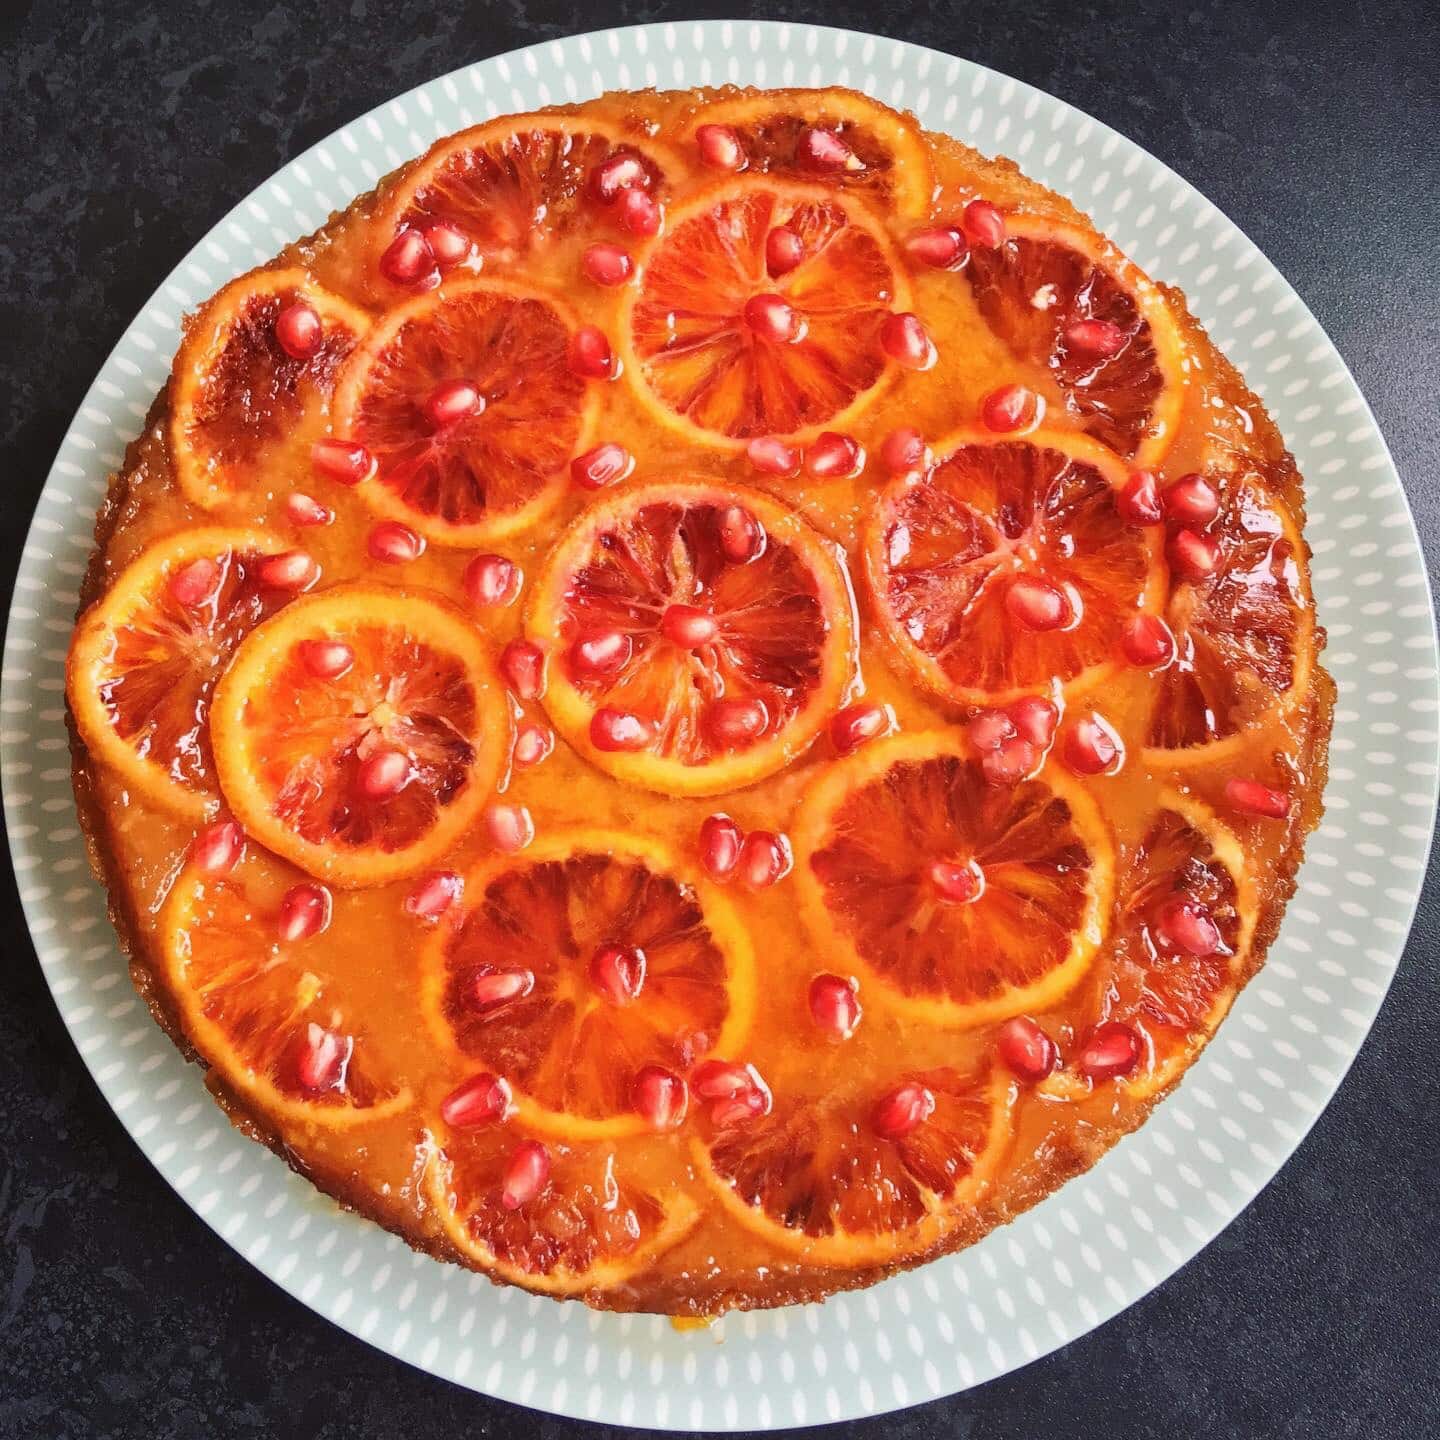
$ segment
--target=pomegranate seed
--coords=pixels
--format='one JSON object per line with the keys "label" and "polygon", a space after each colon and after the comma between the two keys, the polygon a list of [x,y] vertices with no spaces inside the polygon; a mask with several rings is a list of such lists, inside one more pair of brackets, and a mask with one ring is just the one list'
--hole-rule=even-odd
{"label": "pomegranate seed", "polygon": [[362,793],[372,798],[386,798],[399,792],[411,780],[412,764],[409,756],[403,752],[395,749],[379,749],[363,760],[357,772],[357,782]]}
{"label": "pomegranate seed", "polygon": [[413,562],[424,552],[426,545],[425,539],[409,527],[397,521],[381,521],[371,528],[367,540],[368,555],[379,563],[400,564]]}
{"label": "pomegranate seed", "polygon": [[532,1202],[543,1192],[548,1184],[550,1172],[550,1159],[546,1146],[535,1140],[527,1140],[520,1143],[512,1153],[507,1163],[502,1181],[500,1199],[504,1209],[514,1211]]}
{"label": "pomegranate seed", "polygon": [[680,648],[692,650],[713,643],[719,631],[719,622],[708,611],[692,606],[677,603],[668,605],[661,617],[661,630],[666,639]]}
{"label": "pomegranate seed", "polygon": [[216,876],[230,872],[236,865],[244,853],[245,837],[242,827],[232,819],[213,823],[197,836],[191,851],[191,861],[202,874]]}
{"label": "pomegranate seed", "polygon": [[643,988],[646,972],[646,958],[642,949],[608,943],[598,948],[592,957],[589,969],[590,979],[597,989],[613,1004],[626,1005],[638,998]]}
{"label": "pomegranate seed", "polygon": [[842,170],[854,173],[865,169],[864,163],[836,133],[821,127],[811,127],[802,133],[796,148],[797,157],[815,169],[826,170]]}
{"label": "pomegranate seed", "polygon": [[468,259],[472,249],[471,241],[459,228],[447,222],[437,221],[422,226],[422,233],[430,249],[436,264],[442,268],[450,268]]}
{"label": "pomegranate seed", "polygon": [[1176,648],[1173,635],[1163,619],[1156,615],[1140,614],[1128,621],[1121,635],[1120,646],[1125,658],[1133,665],[1147,669],[1155,669],[1167,667],[1174,657]]}
{"label": "pomegranate seed", "polygon": [[598,326],[587,324],[579,327],[571,336],[567,352],[567,362],[572,373],[582,378],[608,380],[615,379],[619,371],[609,340]]}
{"label": "pomegranate seed", "polygon": [[768,1091],[768,1087],[753,1065],[713,1058],[702,1063],[692,1073],[690,1087],[699,1098],[707,1101],[730,1100],[755,1091]]}
{"label": "pomegranate seed", "polygon": [[915,1081],[902,1082],[880,1096],[871,1110],[871,1125],[876,1134],[885,1139],[898,1140],[912,1134],[935,1110],[935,1097],[925,1086]]}
{"label": "pomegranate seed", "polygon": [[1153,929],[1159,941],[1167,949],[1199,958],[1204,958],[1221,952],[1225,947],[1219,928],[1207,908],[1197,902],[1181,898],[1169,902],[1161,909],[1154,922]]}
{"label": "pomegranate seed", "polygon": [[315,1023],[309,1022],[297,1066],[298,1076],[301,1087],[309,1093],[318,1094],[338,1087],[342,1081],[351,1046],[349,1041]]}
{"label": "pomegranate seed", "polygon": [[731,505],[722,512],[718,527],[719,546],[724,556],[732,564],[746,564],[756,559],[764,552],[766,545],[766,534],[760,523],[748,509],[739,505]]}
{"label": "pomegranate seed", "polygon": [[554,733],[546,726],[532,722],[524,725],[518,731],[512,752],[515,765],[521,768],[532,768],[541,763],[553,752],[555,741]]}
{"label": "pomegranate seed", "polygon": [[688,1107],[688,1087],[684,1079],[657,1065],[646,1065],[637,1072],[632,1087],[632,1106],[651,1128],[661,1131],[677,1128],[683,1123]]}
{"label": "pomegranate seed", "polygon": [[405,899],[403,906],[406,913],[424,920],[435,920],[459,900],[463,892],[463,879],[456,871],[434,871],[422,878]]}
{"label": "pomegranate seed", "polygon": [[328,928],[332,917],[333,903],[331,892],[325,886],[307,883],[294,886],[285,893],[281,900],[278,921],[278,933],[282,942],[293,943],[318,935]]}
{"label": "pomegranate seed", "polygon": [[480,1072],[466,1080],[443,1099],[440,1106],[441,1117],[445,1124],[456,1129],[474,1128],[505,1119],[509,1114],[512,1103],[511,1088],[505,1080],[488,1072]]}
{"label": "pomegranate seed", "polygon": [[997,433],[1027,433],[1038,426],[1044,412],[1044,399],[1027,387],[1019,384],[1011,384],[997,388],[986,396],[981,406],[981,418],[986,428]]}
{"label": "pomegranate seed", "polygon": [[470,1007],[483,1014],[494,1012],[530,994],[534,990],[535,976],[528,968],[487,971],[477,976],[471,984],[469,997]]}
{"label": "pomegranate seed", "polygon": [[961,231],[952,227],[936,227],[913,233],[906,242],[906,251],[918,261],[933,268],[949,268],[956,265],[968,256],[965,237]]}
{"label": "pomegranate seed", "polygon": [[776,344],[794,343],[803,338],[807,329],[806,320],[782,296],[772,293],[763,293],[751,297],[744,306],[743,315],[746,324],[758,337]]}
{"label": "pomegranate seed", "polygon": [[753,1090],[745,1092],[731,1100],[714,1102],[710,1110],[710,1121],[718,1129],[725,1129],[735,1124],[744,1123],[768,1113],[772,1102],[768,1089],[764,1091]]}
{"label": "pomegranate seed", "polygon": [[1013,786],[1033,773],[1039,765],[1041,757],[1038,748],[1028,740],[1018,734],[1005,740],[994,750],[984,755],[981,762],[982,770],[989,784],[1000,786]]}
{"label": "pomegranate seed", "polygon": [[705,712],[706,728],[713,739],[723,747],[732,748],[743,746],[764,734],[769,722],[769,711],[761,699],[722,699],[712,703]]}
{"label": "pomegranate seed", "polygon": [[298,648],[302,665],[308,674],[317,679],[330,680],[341,677],[351,669],[355,660],[354,650],[348,645],[338,641],[309,640],[301,642]]}
{"label": "pomegranate seed", "polygon": [[277,316],[274,327],[275,338],[284,352],[292,358],[303,361],[313,356],[321,348],[324,339],[323,326],[318,312],[306,301],[296,301],[282,309]]}
{"label": "pomegranate seed", "polygon": [[1011,717],[1003,711],[988,710],[980,712],[970,720],[966,728],[968,737],[976,749],[983,751],[996,751],[1008,740],[1017,735],[1017,729]]}
{"label": "pomegranate seed", "polygon": [[1220,543],[1212,536],[1188,529],[1181,529],[1171,539],[1167,553],[1171,568],[1183,579],[1197,581],[1210,577],[1220,565]]}
{"label": "pomegranate seed", "polygon": [[587,248],[582,257],[582,270],[585,276],[594,283],[606,287],[619,286],[629,279],[633,271],[633,263],[629,254],[622,247],[608,243],[596,243]]}
{"label": "pomegranate seed", "polygon": [[747,163],[744,149],[736,132],[731,127],[714,124],[703,124],[695,131],[695,140],[702,163],[710,168],[734,172],[743,169]]}
{"label": "pomegranate seed", "polygon": [[928,873],[931,883],[943,902],[951,904],[968,904],[978,900],[984,892],[985,882],[984,872],[975,861],[962,862],[937,860],[930,865]]}
{"label": "pomegranate seed", "polygon": [[712,879],[723,882],[732,876],[738,863],[744,838],[741,830],[734,820],[722,813],[709,815],[702,823],[699,833],[699,853],[702,866]]}
{"label": "pomegranate seed", "polygon": [[1102,717],[1093,714],[1077,719],[1069,729],[1064,741],[1063,758],[1066,766],[1076,774],[1085,775],[1113,774],[1120,769],[1124,759],[1123,743],[1112,727]]}
{"label": "pomegranate seed", "polygon": [[436,430],[446,429],[482,411],[484,407],[484,400],[476,386],[467,379],[458,378],[441,382],[423,402],[422,410],[428,423]]}
{"label": "pomegranate seed", "polygon": [[975,199],[968,203],[964,209],[961,223],[964,234],[970,245],[974,247],[991,249],[999,247],[1005,241],[1006,227],[1004,215],[994,204],[982,199]]}
{"label": "pomegranate seed", "polygon": [[889,315],[880,329],[880,344],[885,353],[904,368],[919,371],[929,370],[934,364],[938,355],[918,316],[905,312]]}
{"label": "pomegranate seed", "polygon": [[597,490],[627,478],[634,468],[634,457],[622,446],[615,442],[604,442],[573,459],[571,463],[572,482],[583,489]]}
{"label": "pomegranate seed", "polygon": [[210,600],[218,589],[220,578],[220,570],[216,561],[207,557],[200,557],[171,572],[167,582],[168,592],[176,602],[187,608],[196,608]]}
{"label": "pomegranate seed", "polygon": [[847,1039],[852,1035],[860,1020],[862,1013],[855,980],[832,974],[820,974],[813,979],[808,991],[808,1003],[811,1016],[817,1026],[838,1038]]}
{"label": "pomegranate seed", "polygon": [[634,649],[632,636],[620,631],[601,631],[579,637],[572,645],[568,653],[568,667],[574,677],[582,680],[614,677],[630,663]]}
{"label": "pomegranate seed", "polygon": [[606,752],[631,752],[643,750],[653,744],[657,731],[655,724],[645,718],[610,707],[602,707],[592,717],[589,729],[590,740],[596,749]]}
{"label": "pomegranate seed", "polygon": [[332,524],[335,518],[334,511],[318,502],[312,497],[302,492],[293,492],[286,497],[285,508],[287,518],[294,524],[301,527],[322,526]]}
{"label": "pomegranate seed", "polygon": [[1045,1079],[1056,1067],[1058,1059],[1058,1049],[1052,1038],[1033,1020],[1026,1016],[1016,1016],[1000,1027],[996,1037],[996,1047],[1000,1058],[1010,1071],[1026,1084],[1035,1084]]}
{"label": "pomegranate seed", "polygon": [[367,447],[352,441],[330,438],[315,442],[311,450],[311,461],[314,468],[327,477],[345,485],[353,486],[370,477],[375,472],[376,462]]}
{"label": "pomegranate seed", "polygon": [[901,426],[891,431],[882,442],[879,453],[882,465],[891,474],[901,474],[924,469],[930,455],[920,430],[910,426]]}
{"label": "pomegranate seed", "polygon": [[256,575],[262,584],[272,589],[302,591],[314,585],[320,577],[320,567],[312,557],[303,551],[290,551],[265,557],[256,567]]}
{"label": "pomegranate seed", "polygon": [[432,285],[439,280],[435,257],[429,242],[421,231],[412,228],[401,231],[382,254],[379,264],[381,274],[394,283],[405,286]]}
{"label": "pomegranate seed", "polygon": [[639,188],[623,191],[617,208],[621,225],[629,232],[640,237],[652,237],[660,232],[662,221],[662,213],[659,205],[652,196]]}
{"label": "pomegranate seed", "polygon": [[1081,1073],[1095,1080],[1124,1077],[1135,1069],[1141,1057],[1141,1044],[1138,1036],[1132,1028],[1120,1022],[1112,1021],[1100,1024],[1091,1030],[1075,1063]]}
{"label": "pomegranate seed", "polygon": [[864,449],[852,436],[832,431],[825,431],[818,436],[805,454],[805,469],[812,477],[824,479],[835,478],[845,479],[857,477],[864,469],[867,454]]}
{"label": "pomegranate seed", "polygon": [[496,554],[481,554],[471,560],[462,575],[462,587],[472,603],[478,606],[509,606],[518,598],[524,579],[522,568],[507,558]]}
{"label": "pomegranate seed", "polygon": [[589,180],[592,196],[607,206],[614,203],[627,190],[648,190],[653,183],[653,176],[641,157],[633,151],[617,150],[592,170]]}
{"label": "pomegranate seed", "polygon": [[517,639],[508,642],[501,652],[499,667],[509,689],[521,701],[532,701],[540,698],[545,692],[545,654],[537,644],[527,640]]}
{"label": "pomegranate seed", "polygon": [[1062,589],[1047,581],[1029,576],[1021,576],[1012,581],[1005,594],[1005,606],[1009,616],[1025,629],[1040,632],[1056,629],[1071,623],[1074,618],[1071,602]]}
{"label": "pomegranate seed", "polygon": [[489,839],[494,849],[507,854],[517,853],[528,847],[534,839],[535,831],[534,822],[527,808],[522,805],[496,802],[488,805],[481,816]]}
{"label": "pomegranate seed", "polygon": [[871,702],[861,702],[842,709],[831,720],[829,730],[832,746],[840,756],[851,754],[865,744],[890,733],[895,728],[895,715],[890,706]]}
{"label": "pomegranate seed", "polygon": [[804,260],[804,242],[797,232],[785,226],[778,226],[770,230],[766,239],[766,262],[768,275],[778,277],[796,268]]}
{"label": "pomegranate seed", "polygon": [[748,442],[746,454],[751,466],[764,473],[787,478],[796,475],[799,471],[802,459],[802,451],[773,436],[755,437]]}
{"label": "pomegranate seed", "polygon": [[1109,358],[1117,354],[1127,343],[1128,336],[1119,326],[1105,320],[1089,319],[1075,322],[1066,327],[1063,336],[1066,346],[1071,350],[1083,355],[1101,359]]}
{"label": "pomegranate seed", "polygon": [[1216,490],[1199,473],[1190,473],[1182,477],[1166,488],[1162,500],[1166,517],[1183,525],[1201,527],[1209,524],[1218,516],[1220,503]]}
{"label": "pomegranate seed", "polygon": [[1044,696],[1025,696],[1011,704],[1006,712],[1021,737],[1040,749],[1047,747],[1052,740],[1059,718],[1059,712],[1055,704]]}
{"label": "pomegranate seed", "polygon": [[1282,791],[1268,787],[1253,779],[1231,778],[1226,783],[1224,790],[1226,801],[1236,811],[1265,818],[1282,819],[1289,815],[1291,804],[1289,796]]}
{"label": "pomegranate seed", "polygon": [[1156,477],[1152,471],[1136,470],[1130,477],[1126,484],[1116,495],[1116,506],[1122,518],[1128,523],[1135,526],[1147,526],[1160,523],[1163,517]]}
{"label": "pomegranate seed", "polygon": [[793,864],[792,851],[788,837],[767,831],[755,831],[747,835],[741,847],[737,870],[742,882],[751,890],[759,891],[775,885],[789,873]]}

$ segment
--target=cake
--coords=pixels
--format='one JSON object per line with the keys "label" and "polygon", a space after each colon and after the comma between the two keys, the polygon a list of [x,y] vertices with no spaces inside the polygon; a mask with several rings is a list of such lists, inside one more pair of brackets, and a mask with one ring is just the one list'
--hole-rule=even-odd
{"label": "cake", "polygon": [[1266,957],[1321,805],[1334,688],[1319,663],[1300,475],[1263,406],[1170,289],[1148,278],[1062,196],[856,92],[728,89],[625,94],[489,122],[445,139],[189,316],[170,379],[108,488],[71,646],[67,687],[78,812],[140,995],[234,1122],[331,1197],[432,1255],[541,1294],[684,1318],[820,1299],[968,1246],[1093,1164],[1180,1081]]}

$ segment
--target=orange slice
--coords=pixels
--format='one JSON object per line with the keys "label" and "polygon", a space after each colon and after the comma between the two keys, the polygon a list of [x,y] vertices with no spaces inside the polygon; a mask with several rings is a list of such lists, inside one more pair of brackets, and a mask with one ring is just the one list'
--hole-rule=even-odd
{"label": "orange slice", "polygon": [[[216,691],[210,720],[221,786],[232,811],[250,834],[311,873],[342,886],[379,885],[409,874],[442,855],[470,825],[491,793],[510,748],[512,726],[507,701],[493,674],[492,658],[475,627],[455,607],[425,592],[371,585],[337,587],[298,601],[242,644]],[[334,677],[314,674],[312,646],[347,646],[354,661]]]}
{"label": "orange slice", "polygon": [[[1129,525],[1116,510],[1115,495],[1129,478],[1125,466],[1103,447],[1075,432],[1042,432],[1020,441],[966,429],[937,444],[940,460],[919,482],[900,476],[874,500],[864,539],[865,568],[880,624],[910,669],[931,690],[963,704],[993,704],[1054,681],[1091,687],[1118,668],[1117,649],[1121,629],[1140,610],[1156,611],[1162,602],[1164,581],[1158,532]],[[1062,596],[1066,618],[1054,628],[1032,628],[1014,616],[1014,590],[1037,583]]]}
{"label": "orange slice", "polygon": [[[274,483],[288,489],[287,466],[297,463],[306,414],[318,415],[331,394],[340,367],[370,326],[370,316],[315,283],[302,269],[252,271],[223,288],[185,326],[185,336],[174,362],[170,425],[171,454],[180,487],[195,504],[213,508]],[[308,305],[320,322],[314,351],[301,358],[287,352],[277,337],[277,318],[296,304]]]}
{"label": "orange slice", "polygon": [[972,1211],[1009,1147],[1011,1091],[1004,1079],[943,1068],[896,1078],[923,1086],[934,1107],[916,1129],[899,1139],[882,1138],[871,1126],[870,1112],[876,1098],[843,1081],[820,1095],[779,1097],[771,1114],[719,1132],[707,1142],[694,1140],[691,1148],[700,1173],[729,1216],[782,1251],[802,1257],[809,1265],[848,1269],[921,1257],[941,1243]]}
{"label": "orange slice", "polygon": [[[785,435],[804,441],[826,426],[844,428],[896,372],[881,346],[879,332],[889,314],[909,307],[908,283],[882,228],[858,202],[809,186],[758,179],[733,182],[708,191],[673,210],[665,233],[640,259],[641,279],[625,294],[620,339],[626,372],[640,401],[662,423],[702,442],[737,447],[756,436]],[[765,295],[780,297],[793,311],[795,339],[777,340],[747,320],[747,302]],[[804,252],[797,265],[777,277],[767,271],[766,244],[770,231],[783,226],[798,235]]]}
{"label": "orange slice", "polygon": [[[1142,468],[1157,465],[1174,440],[1183,403],[1185,382],[1184,349],[1167,301],[1157,286],[1106,240],[1040,216],[1006,215],[1006,240],[997,248],[972,247],[965,273],[984,318],[1018,358],[1043,366],[1062,395],[1067,412],[1091,435]],[[1101,357],[1066,340],[1071,325],[1096,320],[1117,328],[1122,343],[1117,352]]]}
{"label": "orange slice", "polygon": [[[360,495],[378,512],[412,526],[438,543],[459,546],[487,544],[530,525],[566,492],[569,461],[586,440],[598,402],[597,386],[574,375],[567,364],[567,347],[575,321],[558,302],[516,286],[466,278],[392,309],[354,356],[339,382],[334,408],[336,434],[366,446],[377,464],[376,474],[361,484]],[[426,415],[426,402],[443,384],[466,380],[479,396],[475,412],[437,427]]]}
{"label": "orange slice", "polygon": [[[834,970],[853,964],[875,983],[866,993],[906,1016],[951,1026],[972,1026],[1054,1003],[1085,976],[1103,938],[1113,893],[1114,845],[1093,801],[1082,788],[1052,767],[1041,777],[1010,787],[990,786],[959,731],[909,734],[875,742],[830,768],[807,792],[792,830],[797,859],[795,878],[804,915]],[[966,900],[949,899],[936,878],[935,865],[969,870],[975,884]]]}
{"label": "orange slice", "polygon": [[[258,558],[287,549],[283,541],[258,529],[198,528],[156,542],[131,563],[78,622],[67,661],[67,697],[78,728],[92,754],[147,799],[198,822],[218,804],[218,786],[206,723],[212,691],[235,649],[250,630],[294,595],[263,586],[255,573]],[[171,581],[184,593],[182,576],[199,577],[204,573],[193,604],[176,597]]]}
{"label": "orange slice", "polygon": [[503,1178],[520,1136],[509,1126],[441,1133],[441,1139],[431,1138],[422,1188],[444,1232],[462,1256],[488,1275],[552,1297],[610,1292],[645,1272],[657,1258],[685,1237],[701,1218],[699,1207],[675,1185],[655,1190],[628,1176],[611,1151],[548,1146],[549,1172],[542,1192],[513,1210],[502,1202]]}
{"label": "orange slice", "polygon": [[1157,700],[1150,720],[1148,762],[1175,765],[1214,764],[1244,744],[1246,733],[1277,708],[1285,708],[1308,693],[1315,655],[1315,621],[1305,545],[1294,519],[1282,502],[1243,477],[1222,488],[1222,511],[1211,531],[1220,546],[1220,563],[1214,574],[1200,581],[1176,580],[1166,617],[1177,641],[1177,660],[1157,677]]}
{"label": "orange slice", "polygon": [[201,1056],[231,1087],[279,1118],[324,1126],[341,1126],[393,1116],[411,1103],[408,1091],[395,1080],[384,1052],[383,1027],[369,1028],[350,981],[350,965],[366,952],[365,921],[337,906],[329,926],[320,933],[292,941],[281,938],[281,899],[300,877],[289,868],[253,851],[229,875],[207,876],[191,865],[175,881],[160,919],[164,965],[185,1032]]}
{"label": "orange slice", "polygon": [[[616,777],[667,795],[708,795],[751,783],[787,765],[808,746],[841,704],[855,672],[856,620],[848,582],[835,548],[788,508],[756,492],[705,481],[673,481],[626,489],[591,506],[557,542],[535,586],[526,627],[537,644],[559,648],[543,702],[556,726],[581,754]],[[600,730],[614,716],[634,717],[643,731],[633,748],[615,748]],[[726,555],[739,522],[760,551],[742,564]],[[599,641],[620,662],[598,670],[577,660],[583,648]]]}
{"label": "orange slice", "polygon": [[[494,855],[466,877],[464,901],[428,947],[423,964],[423,1003],[439,1040],[465,1059],[504,1077],[513,1088],[519,1118],[529,1129],[571,1140],[643,1133],[646,1125],[631,1107],[636,1072],[651,1064],[682,1074],[711,1051],[735,1053],[749,1029],[755,1001],[754,963],[749,938],[728,899],[656,842],[612,831],[580,829],[544,837],[519,856]],[[641,966],[634,993],[618,997],[596,981],[596,957],[617,946]],[[528,977],[514,997],[497,1004],[478,999],[477,979],[513,971]]]}
{"label": "orange slice", "polygon": [[[822,90],[771,91],[703,105],[687,130],[692,143],[694,132],[701,124],[731,128],[739,139],[747,171],[814,182],[821,181],[870,200],[905,217],[914,219],[927,213],[935,182],[924,139],[914,120],[856,91],[835,87]],[[825,131],[816,144],[809,132]],[[839,142],[838,148],[827,143],[826,135]]]}

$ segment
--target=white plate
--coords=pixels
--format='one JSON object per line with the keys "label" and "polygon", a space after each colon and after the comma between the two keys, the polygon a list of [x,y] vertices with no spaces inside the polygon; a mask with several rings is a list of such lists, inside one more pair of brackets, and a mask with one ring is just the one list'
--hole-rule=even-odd
{"label": "white plate", "polygon": [[[1426,576],[1407,502],[1375,422],[1334,348],[1284,279],[1217,209],[1144,150],[1056,99],[973,64],[901,42],[807,25],[709,22],[632,28],[555,41],[483,62],[431,82],[353,122],[287,166],[215,226],[144,307],[102,369],[64,441],[39,503],[16,584],[0,691],[0,753],[14,862],[33,939],[62,1016],[101,1089],[138,1144],[187,1203],[270,1279],[350,1332],[432,1373],[495,1396],[569,1416],[674,1429],[779,1428],[887,1411],[984,1382],[1082,1335],[1171,1275],[1257,1195],[1315,1121],[1362,1043],[1392,976],[1414,913],[1436,805],[1437,648]],[[346,1215],[230,1126],[132,992],[75,824],[63,716],[63,659],[98,502],[168,371],[181,317],[233,275],[266,259],[441,135],[490,117],[621,88],[724,83],[856,86],[981,149],[1012,156],[1035,178],[1069,196],[1154,277],[1182,286],[1204,324],[1266,401],[1306,474],[1319,613],[1332,638],[1326,661],[1339,684],[1326,821],[1311,842],[1297,893],[1266,965],[1175,1096],[1092,1171],[968,1252],[828,1304],[726,1319],[704,1333],[678,1333],[659,1317],[616,1317],[525,1295],[416,1255],[377,1227]]]}

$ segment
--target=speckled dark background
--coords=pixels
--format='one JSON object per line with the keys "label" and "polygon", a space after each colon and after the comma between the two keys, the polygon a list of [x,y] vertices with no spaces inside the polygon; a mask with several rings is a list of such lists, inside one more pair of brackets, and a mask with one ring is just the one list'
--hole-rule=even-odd
{"label": "speckled dark background", "polygon": [[[615,23],[737,14],[739,6],[368,1],[323,5],[226,0],[181,5],[7,2],[0,6],[0,168],[11,213],[0,229],[0,594],[7,595],[34,499],[81,395],[132,315],[193,243],[243,195],[306,146],[393,94],[468,61],[572,31]],[[789,1],[752,13],[873,29],[969,57],[1052,92],[1131,136],[1194,183],[1245,229],[1296,286],[1349,361],[1392,447],[1432,558],[1440,552],[1440,144],[1440,11],[1432,0],[1207,5],[1174,0],[1065,4],[1058,0],[835,0],[828,8]],[[1064,1351],[962,1397],[839,1430],[867,1440],[1124,1440],[1128,1437],[1425,1437],[1439,1433],[1440,1091],[1435,1072],[1440,910],[1432,864],[1429,896],[1380,1019],[1339,1096],[1281,1174],[1218,1241],[1144,1302]],[[151,1170],[94,1089],[55,1012],[28,941],[7,867],[0,893],[0,1440],[118,1437],[547,1437],[602,1432],[488,1401],[409,1369],[333,1328],[267,1283],[209,1231]]]}

